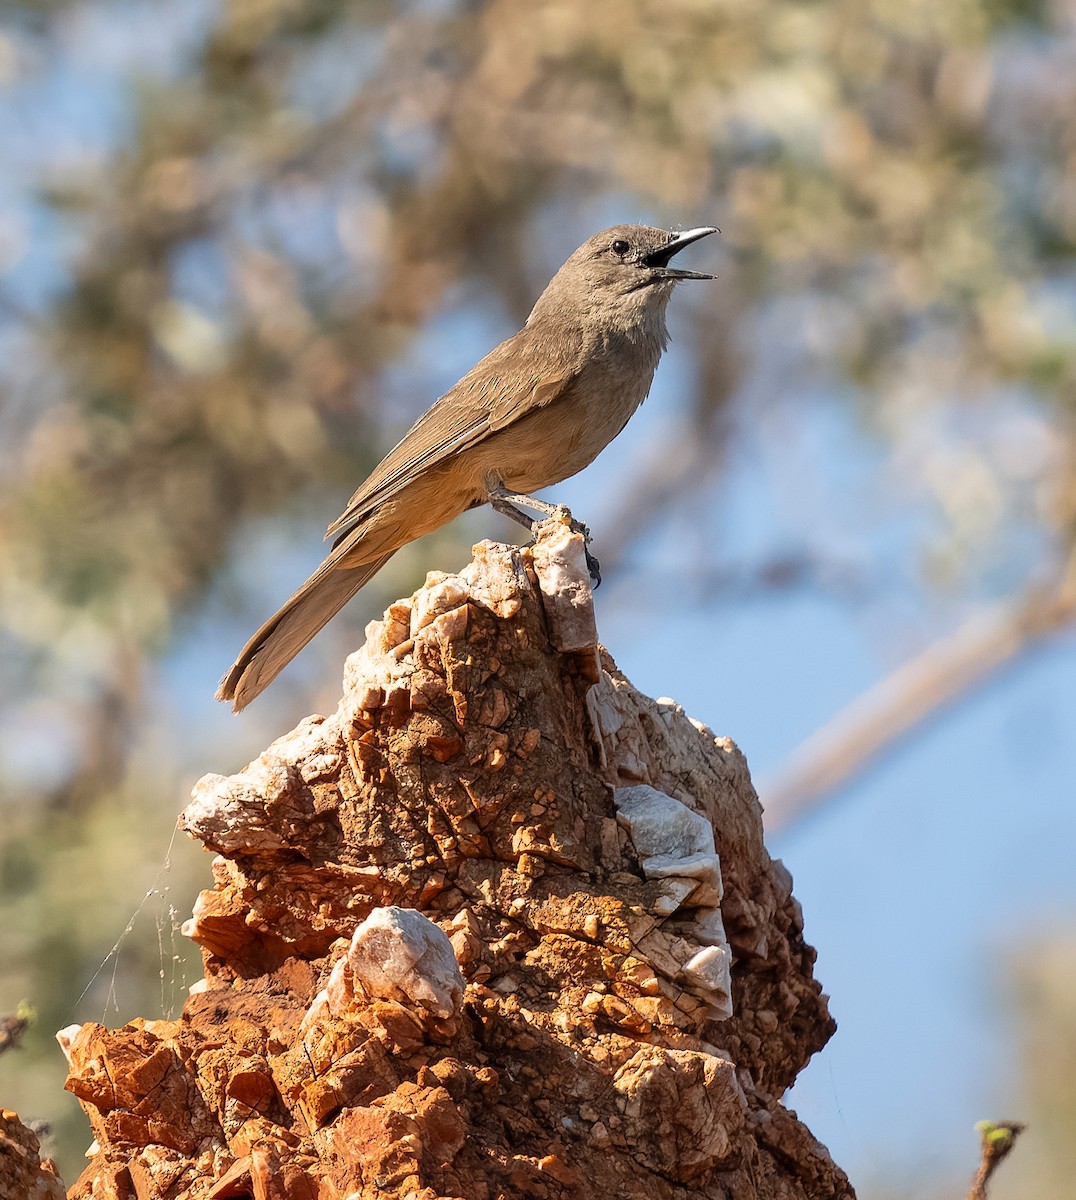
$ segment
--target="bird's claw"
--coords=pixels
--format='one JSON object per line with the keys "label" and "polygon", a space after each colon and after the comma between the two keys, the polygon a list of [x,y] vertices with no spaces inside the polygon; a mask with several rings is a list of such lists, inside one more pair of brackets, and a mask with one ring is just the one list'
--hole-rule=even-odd
{"label": "bird's claw", "polygon": [[588,546],[591,542],[592,536],[588,526],[584,523],[574,518],[569,507],[563,504],[558,504],[551,515],[568,526],[572,532],[581,535]]}
{"label": "bird's claw", "polygon": [[572,520],[570,523],[570,527],[573,532],[582,536],[585,544],[589,546],[592,540],[592,536],[588,526],[580,521]]}
{"label": "bird's claw", "polygon": [[566,524],[572,532],[583,537],[585,558],[588,572],[595,589],[600,586],[601,581],[600,564],[597,558],[591,554],[589,547],[592,540],[591,532],[586,524],[574,518],[568,506],[563,504],[558,504],[552,515]]}
{"label": "bird's claw", "polygon": [[596,557],[591,554],[586,544],[589,540],[589,532],[584,532],[584,551],[587,568],[595,590],[600,586],[601,581],[600,564]]}

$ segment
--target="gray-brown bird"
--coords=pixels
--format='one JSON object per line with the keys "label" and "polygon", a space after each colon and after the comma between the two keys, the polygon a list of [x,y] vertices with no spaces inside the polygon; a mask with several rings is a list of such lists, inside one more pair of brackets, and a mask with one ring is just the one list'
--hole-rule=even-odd
{"label": "gray-brown bird", "polygon": [[343,605],[404,545],[444,525],[469,508],[487,503],[529,527],[534,523],[515,506],[521,504],[546,514],[555,510],[528,495],[566,479],[587,466],[620,431],[645,398],[668,339],[665,316],[674,283],[686,279],[713,279],[711,275],[669,266],[675,253],[717,230],[706,226],[679,233],[638,225],[619,225],[593,236],[571,255],[546,287],[521,330],[495,348],[417,421],[353,495],[346,510],[326,531],[334,546],[325,560],[284,606],[251,637],[215,694],[239,711],[252,701]]}

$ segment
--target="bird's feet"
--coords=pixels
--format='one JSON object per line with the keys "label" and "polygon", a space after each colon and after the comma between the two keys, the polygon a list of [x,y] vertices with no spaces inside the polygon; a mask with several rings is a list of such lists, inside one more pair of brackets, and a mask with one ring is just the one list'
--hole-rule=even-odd
{"label": "bird's feet", "polygon": [[584,541],[584,551],[587,568],[595,590],[600,586],[601,582],[600,564],[596,557],[592,554]]}
{"label": "bird's feet", "polygon": [[575,533],[579,534],[583,538],[585,558],[589,574],[595,589],[599,588],[601,581],[600,564],[598,560],[590,551],[592,536],[588,526],[584,523],[575,519],[567,505],[560,504],[551,507],[550,517],[560,519]]}
{"label": "bird's feet", "polygon": [[521,511],[518,505],[523,505],[543,514],[544,519],[556,519],[568,525],[572,532],[577,533],[583,538],[586,565],[595,590],[601,585],[600,562],[590,553],[591,533],[586,524],[575,519],[567,506],[562,504],[553,505],[530,496],[509,492],[501,486],[489,488],[489,502],[495,510],[525,526],[534,534],[539,521],[531,518]]}

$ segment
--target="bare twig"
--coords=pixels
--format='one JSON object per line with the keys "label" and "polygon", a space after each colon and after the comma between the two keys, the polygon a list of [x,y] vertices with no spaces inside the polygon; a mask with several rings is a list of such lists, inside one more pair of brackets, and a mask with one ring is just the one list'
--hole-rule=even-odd
{"label": "bare twig", "polygon": [[987,1200],[987,1184],[996,1169],[1007,1156],[1015,1144],[1017,1138],[1025,1127],[1023,1123],[1006,1121],[996,1122],[983,1120],[977,1123],[976,1128],[981,1138],[981,1160],[977,1171],[967,1195],[967,1200]]}
{"label": "bare twig", "polygon": [[760,790],[770,831],[790,824],[890,750],[907,734],[943,708],[966,697],[989,676],[1012,662],[1036,643],[1069,625],[1076,617],[1076,566],[1070,564],[1067,573],[1054,585],[1036,587],[976,616],[953,634],[936,643],[864,693],[799,746],[773,780]]}

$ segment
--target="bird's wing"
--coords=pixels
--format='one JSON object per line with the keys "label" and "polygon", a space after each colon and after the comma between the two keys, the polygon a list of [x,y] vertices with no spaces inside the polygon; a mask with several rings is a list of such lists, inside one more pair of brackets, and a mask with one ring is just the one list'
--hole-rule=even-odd
{"label": "bird's wing", "polygon": [[562,396],[574,379],[574,374],[570,373],[559,377],[537,376],[528,381],[526,385],[498,396],[488,415],[488,427],[490,432],[501,430],[522,417],[547,406]]}
{"label": "bird's wing", "polygon": [[328,528],[326,537],[332,537],[348,531],[366,517],[373,509],[398,492],[424,470],[472,442],[488,422],[488,413],[477,405],[449,403],[454,397],[451,391],[429,409],[377,466],[369,477],[352,496],[345,511]]}
{"label": "bird's wing", "polygon": [[386,456],[354,494],[343,514],[329,526],[326,536],[340,540],[367,517],[372,510],[404,488],[422,472],[473,445],[538,408],[543,408],[563,394],[574,379],[574,371],[561,371],[553,379],[547,374],[522,376],[518,364],[520,357],[526,361],[527,355],[516,352],[517,336],[496,349],[428,410]]}

